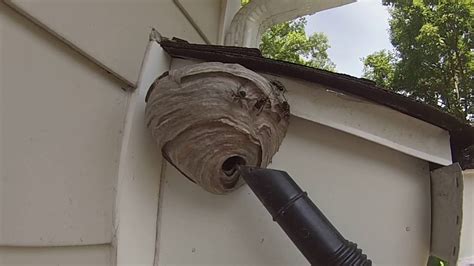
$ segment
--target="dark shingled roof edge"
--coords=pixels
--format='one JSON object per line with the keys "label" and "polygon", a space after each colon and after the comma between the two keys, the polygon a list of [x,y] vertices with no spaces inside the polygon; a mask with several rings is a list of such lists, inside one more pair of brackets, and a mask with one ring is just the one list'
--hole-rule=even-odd
{"label": "dark shingled roof edge", "polygon": [[462,152],[468,147],[474,144],[474,128],[465,122],[435,107],[419,102],[407,97],[377,86],[371,81],[342,74],[282,61],[264,58],[259,50],[254,48],[249,48],[213,45],[194,44],[178,39],[169,40],[164,38],[159,43],[165,51],[171,56],[177,58],[197,59],[207,61],[212,61],[228,63],[236,63],[255,71],[265,73],[304,80],[324,85],[342,93],[357,96],[398,111],[444,129],[450,132],[453,161],[457,162],[463,156]]}

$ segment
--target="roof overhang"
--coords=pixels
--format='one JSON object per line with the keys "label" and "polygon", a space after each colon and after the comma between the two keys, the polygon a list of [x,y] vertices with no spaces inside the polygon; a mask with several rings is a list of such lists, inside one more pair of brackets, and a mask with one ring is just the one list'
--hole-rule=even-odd
{"label": "roof overhang", "polygon": [[[458,161],[460,151],[474,143],[474,128],[452,116],[434,107],[418,102],[399,94],[378,87],[371,81],[350,76],[281,61],[264,58],[258,49],[223,46],[191,44],[181,40],[163,40],[160,45],[172,58],[182,58],[197,61],[212,61],[239,64],[269,77],[278,79],[288,86],[290,104],[292,104],[292,114],[316,122],[326,125],[392,148],[419,158],[441,165],[450,165],[453,160]],[[171,67],[176,67],[180,64],[179,60],[175,60]]]}

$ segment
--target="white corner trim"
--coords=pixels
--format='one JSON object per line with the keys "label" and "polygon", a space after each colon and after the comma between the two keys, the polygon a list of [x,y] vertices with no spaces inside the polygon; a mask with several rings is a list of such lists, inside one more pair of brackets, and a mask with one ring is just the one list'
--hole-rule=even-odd
{"label": "white corner trim", "polygon": [[160,173],[163,159],[148,131],[144,120],[145,96],[149,87],[160,74],[169,69],[170,63],[169,57],[154,39],[160,36],[154,31],[151,36],[141,68],[136,90],[130,94],[128,110],[123,131],[124,132],[120,156],[116,201],[115,206],[114,228],[115,234],[113,244],[115,253],[114,261],[116,265],[153,265],[155,251],[157,215],[158,209],[158,200],[160,188]]}
{"label": "white corner trim", "polygon": [[339,0],[335,1],[331,0],[252,0],[250,3],[240,9],[233,19],[225,39],[225,45],[247,47],[258,47],[261,35],[265,30],[273,25],[294,19],[303,16],[312,14],[324,10],[329,9],[351,3],[357,0]]}

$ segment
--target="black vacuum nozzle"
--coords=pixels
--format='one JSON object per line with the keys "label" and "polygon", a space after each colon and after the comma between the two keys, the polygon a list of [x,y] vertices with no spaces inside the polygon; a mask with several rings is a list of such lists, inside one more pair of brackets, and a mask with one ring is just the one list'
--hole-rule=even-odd
{"label": "black vacuum nozzle", "polygon": [[238,166],[242,177],[273,217],[273,220],[277,222],[301,252],[312,265],[323,265],[327,266],[338,265],[372,265],[372,263],[355,244],[345,239],[330,222],[294,181],[286,172],[277,170],[258,168],[243,166]]}

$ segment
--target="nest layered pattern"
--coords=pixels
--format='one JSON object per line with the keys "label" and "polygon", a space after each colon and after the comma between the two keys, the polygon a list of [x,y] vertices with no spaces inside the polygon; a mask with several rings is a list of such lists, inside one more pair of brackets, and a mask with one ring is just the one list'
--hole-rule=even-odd
{"label": "nest layered pattern", "polygon": [[265,167],[270,163],[273,156],[278,150],[287,130],[289,122],[289,106],[284,97],[284,87],[276,81],[269,81],[260,75],[237,64],[209,63],[201,63],[172,70],[167,74],[157,79],[151,87],[149,92],[146,109],[146,122],[165,158],[185,176],[211,193],[220,194],[232,191],[244,183],[236,172],[228,176],[221,167],[227,159],[236,156],[242,158],[247,165]]}

